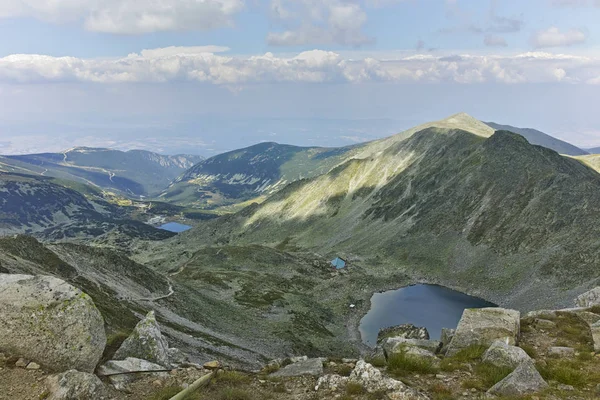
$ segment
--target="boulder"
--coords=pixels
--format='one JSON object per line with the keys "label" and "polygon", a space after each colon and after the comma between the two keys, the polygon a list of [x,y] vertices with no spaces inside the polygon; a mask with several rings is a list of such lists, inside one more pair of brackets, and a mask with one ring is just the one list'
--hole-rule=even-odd
{"label": "boulder", "polygon": [[127,358],[137,358],[146,360],[166,367],[170,366],[169,355],[169,348],[167,340],[163,337],[155,317],[154,311],[150,311],[143,320],[138,323],[131,334],[122,344],[115,354],[113,359],[118,360],[123,360]]}
{"label": "boulder", "polygon": [[429,340],[430,338],[429,333],[425,327],[417,327],[412,324],[403,324],[401,325],[395,326],[382,329],[379,332],[377,341],[378,343],[382,341],[387,338],[393,337],[397,338],[414,339]]}
{"label": "boulder", "polygon": [[551,347],[549,348],[547,353],[549,356],[556,357],[564,358],[565,357],[574,357],[576,353],[575,349],[570,347],[563,347],[557,346],[559,347]]}
{"label": "boulder", "polygon": [[[119,390],[126,390],[126,385],[138,379],[149,376],[168,377],[167,373],[162,371],[165,369],[162,365],[155,364],[145,360],[134,358],[127,358],[124,360],[113,360],[109,361],[98,368],[98,376],[107,376],[115,388]],[[143,372],[145,371],[156,371],[151,373],[138,373],[124,374],[122,373],[137,372]]]}
{"label": "boulder", "polygon": [[578,307],[591,307],[595,305],[600,305],[600,286],[595,288],[589,291],[584,293],[577,297],[575,302]]}
{"label": "boulder", "polygon": [[92,373],[100,359],[106,344],[106,338],[103,318],[89,296],[62,280],[48,276],[12,275],[0,274],[0,351],[36,362],[48,371],[61,372],[73,369]]}
{"label": "boulder", "polygon": [[322,390],[326,390],[335,391],[344,387],[348,382],[349,378],[334,374],[329,374],[331,375],[326,375],[319,378],[315,387],[315,391]]}
{"label": "boulder", "polygon": [[527,361],[520,364],[512,373],[488,390],[487,394],[509,397],[517,397],[538,392],[547,388],[548,386],[535,367],[534,363],[531,361]]}
{"label": "boulder", "polygon": [[188,363],[189,361],[188,355],[183,352],[179,349],[175,348],[169,348],[167,352],[169,361],[171,367],[176,368],[177,368],[183,364]]}
{"label": "boulder", "polygon": [[322,359],[318,358],[314,358],[300,361],[290,364],[271,374],[270,376],[277,377],[288,377],[308,375],[317,376],[323,375],[323,364]]}
{"label": "boulder", "polygon": [[435,353],[439,350],[441,344],[439,341],[429,340],[412,339],[398,338],[386,338],[382,344],[383,351],[386,358],[391,354],[397,352],[400,347],[415,347],[423,349]]}
{"label": "boulder", "polygon": [[594,351],[598,353],[599,351],[600,353],[600,321],[591,325],[591,331],[593,339],[594,345]]}
{"label": "boulder", "polygon": [[363,386],[369,393],[380,392],[388,392],[388,398],[393,399],[426,399],[427,397],[420,394],[415,390],[407,386],[401,382],[385,376],[377,369],[363,360],[359,360],[357,363],[355,368],[349,377],[349,382],[355,382]]}
{"label": "boulder", "polygon": [[49,395],[46,400],[69,400],[92,399],[98,400],[109,399],[109,394],[106,387],[98,377],[92,374],[72,370],[56,375],[49,376],[45,381]]}
{"label": "boulder", "polygon": [[487,349],[482,358],[482,361],[500,367],[515,368],[523,362],[532,360],[531,359],[528,354],[522,349],[518,347],[510,345],[503,341],[497,340]]}
{"label": "boulder", "polygon": [[441,343],[440,354],[446,354],[449,345],[455,333],[455,329],[446,328],[442,328],[440,341]]}
{"label": "boulder", "polygon": [[448,347],[447,355],[452,356],[460,351],[473,345],[491,346],[492,343],[497,340],[504,340],[507,344],[516,345],[520,330],[520,311],[500,308],[481,308],[479,309],[465,309],[459,323],[454,335]]}

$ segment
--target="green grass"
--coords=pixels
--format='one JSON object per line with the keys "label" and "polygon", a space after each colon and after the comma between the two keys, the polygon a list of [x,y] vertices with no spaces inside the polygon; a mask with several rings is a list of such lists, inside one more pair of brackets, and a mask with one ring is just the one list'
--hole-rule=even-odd
{"label": "green grass", "polygon": [[365,389],[361,384],[354,382],[349,382],[346,386],[345,390],[346,394],[355,396],[358,395],[365,393]]}
{"label": "green grass", "polygon": [[523,343],[518,346],[525,351],[531,358],[537,358],[538,354],[536,349],[533,346],[533,345]]}
{"label": "green grass", "polygon": [[487,349],[487,346],[477,345],[473,345],[459,351],[458,353],[452,356],[447,357],[441,360],[440,367],[441,370],[447,372],[451,372],[465,368],[467,364],[475,361],[479,361],[484,353]]}
{"label": "green grass", "polygon": [[388,371],[392,374],[398,376],[402,376],[408,373],[435,374],[438,370],[432,359],[410,355],[403,351],[393,354],[388,357]]}
{"label": "green grass", "polygon": [[487,363],[483,363],[476,366],[474,370],[474,375],[471,379],[467,380],[463,383],[463,387],[468,388],[473,388],[484,391],[488,390],[490,388],[510,374],[513,370],[512,368],[500,367]]}
{"label": "green grass", "polygon": [[576,387],[583,387],[591,380],[596,377],[591,376],[580,370],[582,363],[574,360],[548,360],[546,366],[540,365],[538,366],[539,372],[546,381],[552,380],[566,385],[570,385]]}
{"label": "green grass", "polygon": [[234,385],[237,385],[247,383],[251,381],[251,379],[248,375],[235,371],[224,371],[216,375],[215,381],[220,384],[223,383]]}
{"label": "green grass", "polygon": [[432,394],[432,399],[435,400],[453,400],[456,398],[453,393],[451,389],[440,383],[436,384],[430,388],[430,390]]}

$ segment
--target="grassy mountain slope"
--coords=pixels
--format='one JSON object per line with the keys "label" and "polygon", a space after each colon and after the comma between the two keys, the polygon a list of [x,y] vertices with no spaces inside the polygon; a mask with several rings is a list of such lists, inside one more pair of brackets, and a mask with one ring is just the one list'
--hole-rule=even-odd
{"label": "grassy mountain slope", "polygon": [[375,156],[395,143],[404,140],[419,131],[429,127],[450,128],[460,126],[477,135],[489,136],[493,133],[493,129],[479,121],[463,113],[454,115],[447,119],[421,125],[391,137],[358,145],[336,148],[301,147],[271,143],[263,143],[243,149],[221,154],[203,161],[191,168],[164,192],[159,196],[162,200],[179,204],[208,208],[238,203],[254,199],[261,200],[266,196],[297,180],[314,177],[326,173],[338,165],[352,158],[365,158]]}
{"label": "grassy mountain slope", "polygon": [[110,239],[122,243],[136,239],[160,240],[172,237],[172,233],[155,228],[142,222],[129,219],[126,211],[117,206],[104,202],[91,201],[79,192],[56,183],[54,178],[0,172],[0,235],[20,234],[24,233],[48,240],[58,240],[75,239],[86,240],[93,239],[99,241]]}
{"label": "grassy mountain slope", "polygon": [[351,151],[353,147],[334,149],[302,147],[272,143],[261,143],[250,147],[214,156],[197,164],[188,170],[160,195],[161,199],[178,204],[193,205],[208,208],[240,202],[273,192],[296,180],[321,174],[326,172],[338,163],[347,152]]}
{"label": "grassy mountain slope", "polygon": [[0,171],[23,173],[35,175],[47,176],[70,180],[120,192],[129,196],[152,195],[157,193],[170,184],[173,179],[202,159],[198,156],[180,155],[166,156],[146,151],[136,150],[125,152],[110,149],[77,147],[61,153],[48,153],[25,155],[4,156],[0,157]]}
{"label": "grassy mountain slope", "polygon": [[588,152],[564,141],[555,138],[549,135],[537,130],[529,128],[520,128],[508,125],[503,125],[491,122],[485,123],[495,129],[513,132],[521,135],[527,139],[531,144],[538,145],[554,150],[560,154],[575,156],[588,154]]}
{"label": "grassy mountain slope", "polygon": [[260,204],[252,206],[234,215],[222,217],[157,246],[152,256],[164,264],[173,265],[184,262],[186,256],[176,257],[177,249],[228,244],[260,244],[291,250],[309,250],[329,255],[342,254],[355,259],[376,279],[400,273],[418,280],[440,283],[482,296],[498,303],[528,309],[562,303],[598,280],[600,257],[600,196],[600,175],[576,160],[564,157],[544,147],[531,145],[521,136],[505,131],[476,135],[462,130],[430,128],[388,142],[392,144],[371,157],[349,160],[325,175],[295,182]]}
{"label": "grassy mountain slope", "polygon": [[600,173],[600,154],[587,154],[589,155],[585,155],[574,157],[575,158],[581,161],[588,166],[593,169]]}

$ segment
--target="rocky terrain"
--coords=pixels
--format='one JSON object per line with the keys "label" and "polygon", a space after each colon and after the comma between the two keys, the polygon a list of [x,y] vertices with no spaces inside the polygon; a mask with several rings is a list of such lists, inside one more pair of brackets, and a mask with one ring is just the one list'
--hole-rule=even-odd
{"label": "rocky terrain", "polygon": [[87,294],[57,278],[46,276],[0,274],[0,399],[168,399],[185,390],[179,398],[239,400],[280,399],[312,400],[317,399],[471,399],[488,398],[513,399],[594,399],[600,394],[600,287],[577,297],[574,308],[558,310],[540,310],[521,315],[518,311],[500,308],[466,309],[457,327],[445,329],[440,341],[429,340],[427,329],[404,324],[381,332],[376,350],[356,358],[321,358],[295,357],[272,360],[253,370],[239,370],[218,359],[202,364],[194,363],[183,351],[172,347],[163,334],[153,311],[142,317],[135,326],[118,340],[107,343],[104,322],[92,299]]}

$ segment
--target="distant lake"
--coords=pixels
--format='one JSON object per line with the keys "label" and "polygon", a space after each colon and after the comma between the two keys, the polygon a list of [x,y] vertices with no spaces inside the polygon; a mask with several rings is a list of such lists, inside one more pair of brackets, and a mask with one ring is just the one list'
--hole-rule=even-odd
{"label": "distant lake", "polygon": [[160,229],[161,229],[177,233],[183,232],[188,230],[192,228],[191,226],[186,225],[175,222],[170,222],[165,224],[158,227]]}
{"label": "distant lake", "polygon": [[370,346],[375,347],[379,329],[409,323],[422,327],[426,327],[429,332],[431,339],[439,340],[442,328],[456,328],[465,308],[473,308],[496,307],[496,305],[479,298],[467,295],[441,286],[420,284],[395,290],[374,294],[371,299],[371,309],[361,320],[359,328],[363,342]]}

